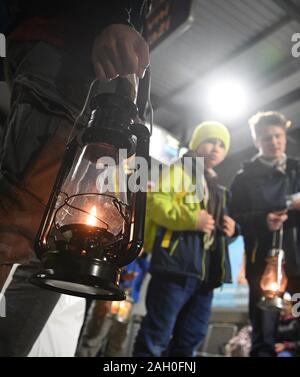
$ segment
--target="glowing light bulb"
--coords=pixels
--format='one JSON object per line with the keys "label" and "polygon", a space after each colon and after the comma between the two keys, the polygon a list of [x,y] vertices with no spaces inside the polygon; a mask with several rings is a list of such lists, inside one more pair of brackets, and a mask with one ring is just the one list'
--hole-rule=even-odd
{"label": "glowing light bulb", "polygon": [[223,80],[221,79],[210,83],[209,88],[207,91],[207,103],[211,113],[214,114],[214,117],[221,117],[228,120],[236,118],[243,113],[247,105],[248,101],[248,96],[244,87],[244,84],[238,82],[234,79],[228,79]]}
{"label": "glowing light bulb", "polygon": [[90,213],[87,218],[86,224],[88,225],[95,226],[97,221],[96,215],[97,215],[96,205],[95,207],[94,205],[90,211]]}

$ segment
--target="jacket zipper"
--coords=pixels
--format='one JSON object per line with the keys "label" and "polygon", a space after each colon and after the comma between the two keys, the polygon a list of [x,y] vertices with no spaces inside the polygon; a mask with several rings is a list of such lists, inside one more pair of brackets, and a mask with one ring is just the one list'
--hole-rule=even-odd
{"label": "jacket zipper", "polygon": [[172,256],[176,249],[179,242],[179,237],[174,243],[169,253],[170,256]]}
{"label": "jacket zipper", "polygon": [[225,239],[226,238],[222,237],[221,246],[222,244],[222,252],[221,269],[222,272],[221,277],[221,281],[223,284],[225,277]]}
{"label": "jacket zipper", "polygon": [[[226,249],[225,241],[225,237],[223,237],[221,238],[222,252],[221,269],[222,272],[221,277],[221,281],[223,284],[225,277],[225,247]],[[223,209],[225,212],[226,204],[226,192],[224,189],[223,196]]]}
{"label": "jacket zipper", "polygon": [[[297,228],[295,227],[293,227],[293,242],[295,246],[296,244],[296,249],[298,245],[298,239]],[[295,250],[295,254],[297,266],[299,263],[299,252],[298,254],[297,250]]]}
{"label": "jacket zipper", "polygon": [[203,246],[202,266],[202,275],[201,277],[202,281],[205,281],[206,275],[206,255],[207,251],[206,251]]}

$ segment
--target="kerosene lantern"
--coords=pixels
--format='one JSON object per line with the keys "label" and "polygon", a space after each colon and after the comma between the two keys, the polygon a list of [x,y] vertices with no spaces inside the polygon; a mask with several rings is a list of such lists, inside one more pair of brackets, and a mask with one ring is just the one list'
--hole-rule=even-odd
{"label": "kerosene lantern", "polygon": [[275,311],[281,311],[284,306],[283,294],[284,295],[287,285],[287,278],[284,267],[284,250],[282,249],[283,229],[282,227],[280,230],[273,233],[273,246],[268,255],[266,259],[267,264],[266,266],[260,282],[260,285],[263,292],[263,296],[258,304],[259,307],[264,310]]}
{"label": "kerosene lantern", "polygon": [[127,163],[129,159],[141,157],[148,161],[149,153],[149,130],[145,125],[136,123],[137,111],[136,105],[129,99],[114,93],[105,93],[94,97],[91,102],[92,113],[88,126],[77,134],[68,144],[60,170],[46,209],[36,242],[36,251],[41,260],[41,268],[38,274],[31,277],[31,283],[48,289],[72,295],[107,300],[125,300],[125,294],[119,286],[120,269],[136,258],[142,249],[147,186],[140,182],[138,191],[128,185]]}

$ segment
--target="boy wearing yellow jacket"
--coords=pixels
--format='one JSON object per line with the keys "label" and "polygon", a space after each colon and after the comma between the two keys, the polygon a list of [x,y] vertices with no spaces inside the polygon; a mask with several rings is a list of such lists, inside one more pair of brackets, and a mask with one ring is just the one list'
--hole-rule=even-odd
{"label": "boy wearing yellow jacket", "polygon": [[[143,321],[135,343],[134,356],[160,356],[167,351],[167,356],[192,356],[206,334],[213,296],[213,289],[225,282],[231,282],[231,275],[228,248],[229,239],[237,234],[235,222],[227,214],[228,191],[216,183],[217,174],[212,169],[223,161],[229,149],[230,137],[227,127],[217,122],[202,122],[194,131],[189,146],[189,151],[180,162],[172,165],[168,172],[159,180],[156,192],[148,193],[146,226],[144,247],[146,251],[153,251],[150,269],[152,277],[147,290],[146,303],[147,313]],[[190,157],[192,169],[185,169],[187,165],[183,162],[185,157]],[[204,167],[202,160],[195,157],[204,157]],[[202,170],[205,174],[198,174]]]}

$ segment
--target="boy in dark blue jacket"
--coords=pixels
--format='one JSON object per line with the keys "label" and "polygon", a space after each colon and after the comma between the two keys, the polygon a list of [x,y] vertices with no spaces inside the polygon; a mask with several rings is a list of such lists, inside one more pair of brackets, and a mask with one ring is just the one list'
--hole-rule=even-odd
{"label": "boy in dark blue jacket", "polygon": [[245,164],[243,169],[236,176],[232,185],[232,193],[231,210],[234,218],[240,225],[245,244],[246,258],[246,277],[250,288],[249,297],[249,312],[253,330],[251,356],[276,356],[274,347],[276,333],[278,325],[278,314],[261,310],[257,305],[262,295],[260,281],[266,265],[267,252],[272,248],[273,233],[283,228],[283,249],[285,253],[286,261],[285,267],[288,278],[288,290],[290,294],[299,292],[300,280],[300,162],[286,156],[286,130],[291,124],[282,114],[272,111],[254,115],[249,121],[252,133],[253,141],[260,152],[251,161]]}

